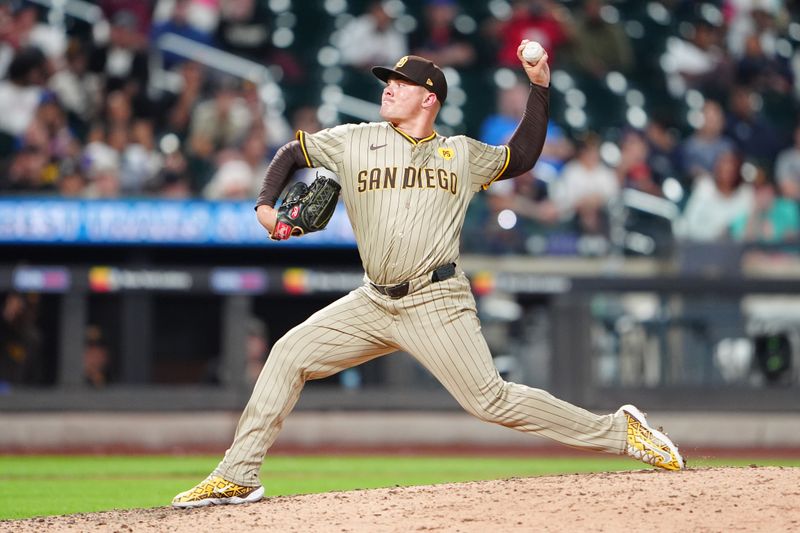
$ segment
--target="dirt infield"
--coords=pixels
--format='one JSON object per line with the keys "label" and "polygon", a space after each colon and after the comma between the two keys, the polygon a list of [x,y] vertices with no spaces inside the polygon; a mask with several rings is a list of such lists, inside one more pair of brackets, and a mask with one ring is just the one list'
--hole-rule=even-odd
{"label": "dirt infield", "polygon": [[629,472],[567,475],[362,491],[337,492],[312,495],[271,498],[255,504],[237,507],[224,506],[191,510],[164,508],[96,513],[0,522],[0,531],[29,532],[54,531],[96,531],[121,532],[158,531],[193,532],[207,531],[348,532],[354,533],[427,531],[446,532],[531,531],[559,532],[576,531],[726,531],[800,531],[800,468],[752,467],[739,468],[690,469],[677,473],[643,470]]}

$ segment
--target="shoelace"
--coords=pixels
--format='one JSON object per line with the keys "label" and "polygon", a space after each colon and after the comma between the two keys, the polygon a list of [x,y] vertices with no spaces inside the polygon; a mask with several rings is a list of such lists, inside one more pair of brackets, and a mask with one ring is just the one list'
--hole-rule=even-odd
{"label": "shoelace", "polygon": [[655,466],[657,460],[656,456],[643,450],[638,450],[634,447],[628,444],[628,455],[647,463]]}

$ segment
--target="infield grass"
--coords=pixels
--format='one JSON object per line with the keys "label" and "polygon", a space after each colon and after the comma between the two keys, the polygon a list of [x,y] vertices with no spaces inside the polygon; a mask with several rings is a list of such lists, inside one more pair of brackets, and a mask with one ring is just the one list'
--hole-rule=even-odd
{"label": "infield grass", "polygon": [[[201,481],[217,464],[220,456],[0,456],[0,520],[107,510],[167,506],[174,495]],[[616,471],[640,469],[644,466],[630,459],[589,455],[585,457],[514,457],[348,456],[270,456],[265,461],[262,476],[268,496],[494,479],[568,473]],[[745,466],[751,464],[785,466],[800,466],[800,459],[700,459],[690,462],[690,466]]]}

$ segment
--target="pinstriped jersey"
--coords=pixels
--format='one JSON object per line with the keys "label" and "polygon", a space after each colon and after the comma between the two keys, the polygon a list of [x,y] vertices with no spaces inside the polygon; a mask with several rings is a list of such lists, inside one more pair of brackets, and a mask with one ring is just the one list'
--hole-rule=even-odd
{"label": "pinstriped jersey", "polygon": [[458,261],[460,235],[469,201],[476,192],[501,176],[509,161],[509,149],[505,146],[492,146],[465,136],[444,137],[435,133],[421,140],[414,139],[387,122],[342,125],[311,134],[299,130],[298,136],[308,167],[325,167],[338,175],[342,190],[342,194],[366,274],[376,284],[393,285],[427,273],[444,264]]}

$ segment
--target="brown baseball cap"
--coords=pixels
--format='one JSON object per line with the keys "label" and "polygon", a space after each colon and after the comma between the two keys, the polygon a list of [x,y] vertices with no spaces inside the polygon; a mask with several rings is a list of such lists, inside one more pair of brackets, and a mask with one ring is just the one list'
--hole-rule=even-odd
{"label": "brown baseball cap", "polygon": [[447,96],[447,83],[444,75],[441,69],[431,61],[421,57],[413,55],[403,56],[392,68],[379,66],[372,67],[372,73],[379,79],[385,82],[392,76],[396,76],[400,78],[424,87],[429,91],[435,94],[440,104],[443,104]]}

